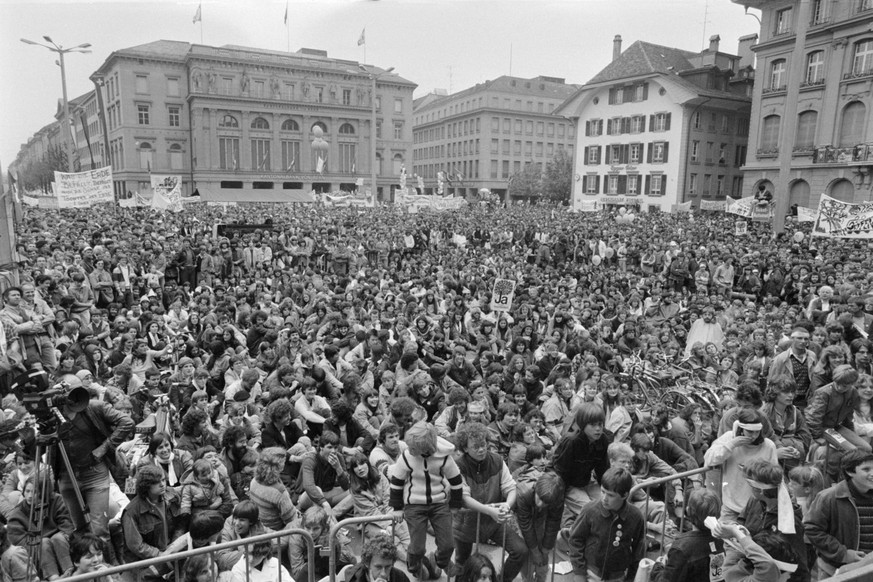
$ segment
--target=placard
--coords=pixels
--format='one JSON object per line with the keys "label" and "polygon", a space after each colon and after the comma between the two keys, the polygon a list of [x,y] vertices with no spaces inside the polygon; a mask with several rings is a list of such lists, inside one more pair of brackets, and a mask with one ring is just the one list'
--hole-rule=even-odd
{"label": "placard", "polygon": [[735,236],[745,236],[748,232],[748,222],[744,220],[737,220],[735,223]]}
{"label": "placard", "polygon": [[111,165],[97,169],[75,173],[54,172],[55,180],[54,191],[57,197],[59,208],[88,208],[100,203],[112,203],[114,199]]}
{"label": "placard", "polygon": [[818,215],[812,230],[812,236],[838,238],[873,239],[873,202],[867,202],[856,204],[841,201],[822,194],[819,204]]}
{"label": "placard", "polygon": [[515,280],[499,278],[495,280],[492,291],[491,310],[497,312],[508,312],[512,306],[516,284]]}

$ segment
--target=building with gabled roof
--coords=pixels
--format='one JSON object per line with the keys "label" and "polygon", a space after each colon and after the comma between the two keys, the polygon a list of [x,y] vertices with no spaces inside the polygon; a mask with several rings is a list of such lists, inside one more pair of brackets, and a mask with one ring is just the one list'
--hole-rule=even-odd
{"label": "building with gabled roof", "polygon": [[727,195],[738,195],[742,190],[741,166],[745,160],[754,73],[751,54],[752,39],[740,40],[738,56],[719,51],[720,37],[711,37],[709,48],[699,53],[638,41],[622,52],[620,36],[616,36],[613,45],[613,60],[558,108],[554,114],[573,119],[577,126],[574,166],[573,207],[578,210],[614,205],[634,206],[644,210],[671,210],[675,205],[690,202],[697,208],[702,200],[724,200]]}

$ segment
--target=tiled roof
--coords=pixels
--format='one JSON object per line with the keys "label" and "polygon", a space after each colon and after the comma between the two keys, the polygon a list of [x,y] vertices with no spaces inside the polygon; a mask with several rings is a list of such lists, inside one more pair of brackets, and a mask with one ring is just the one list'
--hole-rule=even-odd
{"label": "tiled roof", "polygon": [[683,71],[694,68],[689,59],[697,57],[698,53],[663,46],[641,41],[636,41],[621,54],[619,58],[609,64],[590,80],[587,84],[595,84],[646,75],[654,73],[666,73]]}
{"label": "tiled roof", "polygon": [[119,50],[118,53],[132,53],[173,58],[184,58],[190,49],[191,44],[187,42],[167,40],[156,41]]}

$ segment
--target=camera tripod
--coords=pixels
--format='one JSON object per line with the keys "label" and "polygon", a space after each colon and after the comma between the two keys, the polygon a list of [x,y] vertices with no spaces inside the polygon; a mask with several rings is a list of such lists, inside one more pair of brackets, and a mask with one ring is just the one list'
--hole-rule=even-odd
{"label": "camera tripod", "polygon": [[[70,477],[73,490],[85,521],[85,526],[90,527],[91,517],[89,508],[81,492],[64,443],[58,436],[59,427],[69,422],[56,407],[52,407],[51,412],[61,422],[53,433],[40,433],[37,426],[36,431],[33,476],[33,489],[28,520],[28,531],[26,535],[28,556],[27,579],[33,579],[33,569],[42,561],[42,529],[46,516],[46,509],[52,501],[49,492],[49,479],[56,479],[60,477],[44,470],[43,465],[48,466],[52,472],[55,464],[55,455],[60,452],[64,467]],[[44,453],[46,457],[45,463],[40,462]],[[34,517],[38,511],[38,521],[34,521]],[[44,474],[40,475],[41,469]]]}

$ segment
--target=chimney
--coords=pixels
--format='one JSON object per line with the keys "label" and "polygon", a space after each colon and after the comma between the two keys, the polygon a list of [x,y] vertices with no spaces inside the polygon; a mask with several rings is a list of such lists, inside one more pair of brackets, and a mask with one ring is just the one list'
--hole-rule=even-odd
{"label": "chimney", "polygon": [[742,69],[750,66],[755,67],[755,53],[753,52],[753,48],[757,43],[758,35],[754,33],[739,38],[737,54],[740,58],[738,65],[739,69]]}
{"label": "chimney", "polygon": [[613,56],[612,60],[615,61],[620,57],[621,53],[622,37],[619,35],[615,35],[613,42]]}
{"label": "chimney", "polygon": [[714,53],[718,52],[719,48],[720,36],[716,34],[710,37],[709,51]]}

